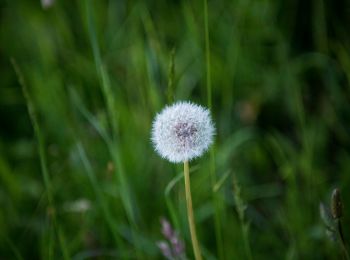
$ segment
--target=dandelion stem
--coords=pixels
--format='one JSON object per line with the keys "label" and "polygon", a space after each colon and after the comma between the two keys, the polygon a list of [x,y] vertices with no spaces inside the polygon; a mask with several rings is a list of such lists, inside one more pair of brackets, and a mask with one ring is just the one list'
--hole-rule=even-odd
{"label": "dandelion stem", "polygon": [[197,238],[195,224],[193,211],[192,202],[191,192],[190,187],[189,166],[189,165],[188,161],[184,161],[184,170],[185,188],[187,211],[189,226],[193,249],[195,257],[196,260],[202,260],[202,258],[199,245]]}

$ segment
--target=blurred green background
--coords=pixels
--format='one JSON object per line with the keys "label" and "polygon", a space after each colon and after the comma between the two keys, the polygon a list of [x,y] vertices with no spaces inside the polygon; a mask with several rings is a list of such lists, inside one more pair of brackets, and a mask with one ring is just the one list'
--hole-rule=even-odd
{"label": "blurred green background", "polygon": [[[320,216],[319,202],[329,205],[332,188],[340,187],[344,205],[343,222],[345,240],[350,240],[350,152],[350,2],[346,0],[288,0],[284,1],[258,0],[208,1],[208,17],[204,13],[205,1],[184,1],[58,0],[50,6],[37,0],[1,0],[0,63],[1,82],[0,97],[0,259],[163,259],[156,242],[163,239],[159,220],[163,216],[169,220],[185,241],[187,259],[193,259],[185,207],[181,165],[174,165],[160,158],[153,150],[150,140],[152,119],[165,105],[177,100],[190,100],[206,107],[211,99],[211,109],[217,130],[214,147],[211,152],[192,162],[192,191],[199,239],[206,259],[249,259],[249,251],[254,259],[341,259],[342,253],[338,241],[332,241],[326,234],[326,227]],[[209,42],[205,36],[205,18],[208,18]],[[206,49],[208,42],[210,49],[209,64]]]}

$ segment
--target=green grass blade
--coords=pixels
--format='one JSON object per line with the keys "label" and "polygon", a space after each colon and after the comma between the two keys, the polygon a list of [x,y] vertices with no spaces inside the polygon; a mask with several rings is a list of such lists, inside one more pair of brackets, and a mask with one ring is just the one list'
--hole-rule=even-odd
{"label": "green grass blade", "polygon": [[97,201],[101,208],[104,217],[106,222],[109,227],[115,241],[117,245],[121,248],[123,248],[123,242],[118,234],[118,228],[116,224],[116,220],[114,219],[104,198],[101,189],[90,162],[87,157],[86,152],[82,144],[78,142],[77,146],[78,152],[81,160],[85,169],[90,182],[93,188]]}
{"label": "green grass blade", "polygon": [[89,36],[93,52],[94,59],[96,67],[97,72],[101,83],[102,92],[105,100],[107,109],[107,113],[109,117],[113,137],[116,137],[118,129],[115,103],[114,94],[112,91],[110,80],[108,73],[102,61],[101,55],[98,43],[94,22],[93,16],[92,5],[92,0],[86,0],[86,11],[88,22],[88,28]]}
{"label": "green grass blade", "polygon": [[164,193],[166,201],[167,206],[173,223],[174,223],[175,228],[178,230],[180,229],[179,219],[178,218],[174,204],[171,199],[170,195],[172,190],[175,186],[183,177],[183,173],[181,172],[180,172],[169,182],[165,189]]}
{"label": "green grass blade", "polygon": [[[207,104],[210,110],[212,107],[212,87],[211,72],[210,49],[209,24],[208,4],[207,0],[204,0],[204,17],[205,39],[205,46],[206,68],[206,82],[207,90],[206,88],[207,96]],[[222,227],[221,222],[221,215],[222,203],[217,193],[213,192],[214,216],[215,227],[216,241],[218,253],[220,259],[225,259],[224,250],[224,243],[221,228]],[[217,181],[216,173],[215,158],[215,145],[212,145],[210,149],[210,173],[213,190]]]}
{"label": "green grass blade", "polygon": [[[52,191],[52,186],[47,164],[47,160],[45,150],[45,144],[43,136],[38,122],[37,115],[35,109],[34,104],[29,94],[28,89],[26,84],[22,73],[15,59],[11,59],[12,64],[14,68],[23,92],[25,98],[30,119],[34,129],[34,133],[38,143],[38,150],[40,161],[41,170],[44,182],[45,189],[47,194],[48,202],[49,209],[53,211],[52,217],[53,227],[53,231],[58,231],[58,224],[56,218],[55,208],[53,196]],[[68,251],[66,247],[66,243],[64,242],[63,237],[60,237],[59,242],[61,250],[63,254],[63,259],[70,259]],[[51,256],[53,255],[53,247],[49,246],[48,248],[49,252],[48,255]],[[54,245],[54,236],[50,236],[49,244]]]}

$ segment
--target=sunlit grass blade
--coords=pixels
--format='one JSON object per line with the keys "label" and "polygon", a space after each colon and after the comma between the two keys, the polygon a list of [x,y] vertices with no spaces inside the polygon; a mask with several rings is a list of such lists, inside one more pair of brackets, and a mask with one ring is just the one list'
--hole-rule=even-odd
{"label": "sunlit grass blade", "polygon": [[[111,125],[112,137],[112,141],[107,143],[109,151],[113,161],[116,166],[116,170],[115,172],[121,188],[120,194],[122,198],[123,205],[126,211],[128,219],[135,231],[138,230],[137,223],[134,210],[135,204],[131,197],[131,190],[124,171],[120,154],[118,150],[119,149],[118,134],[118,122],[117,120],[118,116],[116,112],[117,111],[115,103],[115,94],[112,90],[111,83],[108,73],[102,60],[96,33],[93,16],[92,0],[86,0],[86,11],[88,23],[88,27],[89,35],[93,51],[94,58],[97,72],[100,79],[102,91],[105,99],[108,117]],[[139,249],[135,251],[139,254],[140,247],[136,234],[134,234],[135,242],[138,248]]]}
{"label": "sunlit grass blade", "polygon": [[90,162],[87,157],[85,150],[82,144],[78,142],[77,146],[77,149],[81,160],[85,169],[90,182],[93,188],[97,201],[101,208],[104,217],[106,222],[109,227],[115,241],[117,245],[121,248],[123,248],[123,242],[118,234],[118,226],[116,225],[117,221],[113,217],[108,206],[101,190],[100,186],[96,177],[93,169]]}
{"label": "sunlit grass blade", "polygon": [[127,218],[133,229],[134,236],[137,240],[135,243],[141,242],[136,238],[140,236],[134,232],[138,229],[137,225],[134,211],[133,206],[134,204],[130,196],[131,194],[128,185],[127,181],[124,175],[124,170],[121,164],[121,158],[119,158],[118,151],[117,147],[114,144],[117,143],[112,141],[107,133],[99,123],[95,117],[85,108],[80,99],[78,95],[72,90],[71,94],[73,102],[77,107],[79,111],[83,116],[95,129],[99,134],[105,143],[112,158],[114,165],[116,165],[115,176],[117,177],[120,191],[119,192],[126,214]]}
{"label": "sunlit grass blade", "polygon": [[88,28],[90,40],[97,72],[100,80],[102,92],[106,103],[107,112],[110,123],[111,124],[112,136],[116,137],[118,132],[117,117],[116,111],[114,94],[111,87],[111,84],[108,73],[103,63],[99,47],[95,28],[94,23],[92,7],[92,0],[86,0],[86,11],[88,23]]}
{"label": "sunlit grass blade", "polygon": [[229,170],[225,172],[213,187],[213,192],[215,193],[219,191],[224,184],[228,179],[231,174],[231,171]]}
{"label": "sunlit grass blade", "polygon": [[73,105],[77,107],[78,110],[82,115],[94,128],[101,137],[106,144],[111,143],[112,141],[109,136],[106,130],[102,127],[98,121],[86,108],[83,104],[81,99],[78,94],[74,89],[70,89],[70,96],[72,100]]}
{"label": "sunlit grass blade", "polygon": [[166,201],[167,206],[173,223],[176,229],[179,229],[180,227],[178,218],[174,204],[171,199],[170,194],[171,196],[171,192],[175,186],[183,177],[183,173],[181,172],[180,172],[169,182],[165,189],[164,193]]}

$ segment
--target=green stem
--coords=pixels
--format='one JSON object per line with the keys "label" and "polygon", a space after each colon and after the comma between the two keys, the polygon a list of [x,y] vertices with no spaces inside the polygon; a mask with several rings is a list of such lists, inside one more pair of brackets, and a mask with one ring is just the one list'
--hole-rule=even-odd
{"label": "green stem", "polygon": [[169,212],[172,222],[173,222],[176,229],[180,229],[180,226],[177,214],[176,213],[174,204],[172,200],[171,201],[170,193],[175,186],[183,177],[182,172],[181,172],[173,178],[167,185],[164,193],[165,195],[166,202]]}
{"label": "green stem", "polygon": [[346,248],[345,241],[342,229],[342,227],[340,219],[337,219],[336,222],[337,227],[337,231],[341,247],[343,252],[344,258],[344,259],[349,260],[350,260],[349,254]]}
{"label": "green stem", "polygon": [[241,223],[242,235],[243,235],[244,245],[247,257],[248,260],[252,260],[253,259],[252,256],[251,250],[248,237],[247,226],[242,219]]}
{"label": "green stem", "polygon": [[113,140],[117,135],[118,126],[115,105],[115,101],[114,94],[112,90],[110,79],[106,68],[102,60],[101,54],[98,42],[97,37],[93,16],[93,11],[92,0],[86,0],[86,11],[88,22],[88,31],[93,53],[94,60],[96,68],[101,85],[102,93],[104,97],[106,104],[106,109],[109,121],[111,127]]}
{"label": "green stem", "polygon": [[86,171],[86,173],[91,184],[97,200],[98,205],[99,205],[106,222],[118,247],[123,248],[124,245],[122,240],[121,237],[119,237],[117,232],[118,230],[115,219],[113,217],[105,199],[103,195],[102,190],[98,182],[98,181],[91,164],[88,158],[85,150],[82,144],[78,143],[77,145],[78,153],[82,162],[82,164]]}
{"label": "green stem", "polygon": [[108,142],[108,147],[113,160],[116,166],[116,175],[118,178],[119,183],[121,187],[121,197],[123,205],[125,209],[128,220],[133,229],[132,232],[132,236],[137,248],[136,253],[138,259],[143,259],[141,252],[142,247],[138,237],[137,238],[138,227],[136,221],[136,216],[133,208],[134,204],[131,198],[130,186],[124,172],[120,158],[119,148],[118,132],[118,126],[115,102],[115,96],[113,92],[108,72],[104,64],[102,59],[97,37],[93,14],[93,0],[86,0],[86,12],[88,20],[88,28],[90,40],[97,72],[100,79],[101,87],[106,104],[106,109],[112,132],[112,142]]}
{"label": "green stem", "polygon": [[207,92],[207,96],[208,106],[210,110],[212,106],[212,99],[211,90],[212,86],[211,81],[211,75],[210,56],[210,48],[209,35],[208,16],[208,7],[207,0],[204,0],[204,16],[205,36],[205,42],[206,62],[206,74]]}
{"label": "green stem", "polygon": [[[53,212],[52,214],[53,232],[59,230],[59,226],[58,222],[56,218],[55,205],[52,189],[52,185],[48,167],[45,149],[45,141],[39,125],[38,119],[34,104],[29,94],[28,88],[25,81],[22,73],[15,59],[11,58],[11,61],[13,66],[19,82],[22,88],[23,94],[25,99],[30,120],[34,130],[34,134],[36,138],[38,145],[38,151],[40,162],[41,170],[48,201],[48,209]],[[58,235],[60,248],[62,252],[63,259],[70,259],[70,258],[64,237],[61,230]],[[47,243],[53,245],[48,247],[48,254],[50,259],[53,254],[54,232]]]}
{"label": "green stem", "polygon": [[192,204],[192,200],[190,186],[189,168],[189,164],[187,160],[184,163],[184,170],[185,190],[186,198],[187,212],[189,225],[192,244],[195,257],[196,260],[202,260],[202,258],[198,241],[197,237],[196,232],[194,217]]}
{"label": "green stem", "polygon": [[[209,33],[208,4],[207,0],[204,0],[204,16],[205,38],[205,44],[206,66],[206,76],[207,96],[207,100],[208,108],[211,109],[212,107],[212,87],[211,72],[210,49]],[[225,259],[224,250],[224,244],[222,236],[221,225],[221,206],[220,199],[217,193],[213,191],[213,203],[215,208],[214,213],[215,234],[216,238],[216,242],[219,258],[220,259]],[[215,187],[217,181],[215,167],[215,151],[213,145],[210,150],[210,173],[211,177],[212,187]]]}

